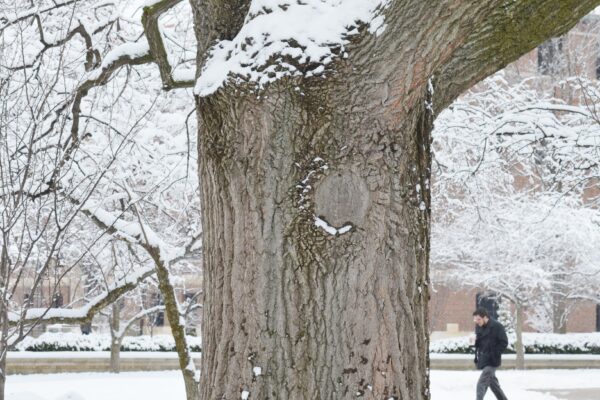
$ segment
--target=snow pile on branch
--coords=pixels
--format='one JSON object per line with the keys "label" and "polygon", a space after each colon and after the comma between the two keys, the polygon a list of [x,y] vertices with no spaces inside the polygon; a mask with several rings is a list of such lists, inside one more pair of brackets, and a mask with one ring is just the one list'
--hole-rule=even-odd
{"label": "snow pile on branch", "polygon": [[85,318],[93,307],[96,307],[103,302],[105,302],[112,292],[116,291],[130,284],[135,284],[154,271],[154,267],[145,268],[133,273],[129,273],[124,279],[116,283],[107,286],[107,291],[100,294],[91,299],[83,306],[75,308],[50,308],[46,307],[36,308],[31,308],[27,309],[24,316],[18,312],[12,311],[8,313],[9,320],[14,322],[19,321],[41,319],[39,320],[58,319],[70,319]]}
{"label": "snow pile on branch", "polygon": [[138,43],[125,43],[112,49],[104,58],[100,67],[90,72],[87,78],[90,80],[96,80],[101,76],[103,72],[113,67],[116,62],[123,59],[128,59],[132,60],[141,57],[146,56],[150,54],[149,46],[146,40],[143,40]]}
{"label": "snow pile on branch", "polygon": [[385,28],[382,12],[390,0],[305,0],[301,1],[273,0],[252,0],[246,21],[238,34],[233,40],[223,40],[213,47],[210,57],[196,83],[195,94],[202,96],[207,96],[215,92],[231,78],[238,82],[249,81],[257,83],[259,87],[286,76],[311,76],[321,74],[326,66],[337,56],[345,56],[344,48],[349,43],[350,37],[359,33],[358,27],[362,25],[368,27],[370,33],[380,35]]}
{"label": "snow pile on branch", "polygon": [[185,251],[184,249],[172,246],[161,239],[161,237],[148,225],[137,222],[124,220],[114,213],[107,211],[95,204],[92,204],[83,208],[95,218],[105,225],[116,229],[120,235],[132,242],[143,242],[150,246],[159,250],[162,262],[168,263],[175,259],[184,255]]}
{"label": "snow pile on branch", "polygon": [[[26,311],[24,319],[26,320],[59,318],[66,319],[84,318],[93,304],[91,303],[78,308],[71,309],[57,308],[31,308]],[[22,315],[17,312],[9,312],[8,316],[9,321],[13,322],[22,321]]]}

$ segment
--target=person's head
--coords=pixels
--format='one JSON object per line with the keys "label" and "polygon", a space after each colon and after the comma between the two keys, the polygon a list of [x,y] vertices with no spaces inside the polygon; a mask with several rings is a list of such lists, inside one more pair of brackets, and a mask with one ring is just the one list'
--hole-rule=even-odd
{"label": "person's head", "polygon": [[473,313],[473,319],[474,323],[480,327],[481,327],[487,324],[489,320],[489,315],[486,309],[482,308],[477,308]]}

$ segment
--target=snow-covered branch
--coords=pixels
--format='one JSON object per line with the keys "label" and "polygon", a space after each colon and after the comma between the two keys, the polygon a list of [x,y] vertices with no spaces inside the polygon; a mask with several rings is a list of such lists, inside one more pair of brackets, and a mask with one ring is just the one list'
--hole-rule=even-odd
{"label": "snow-covered branch", "polygon": [[122,282],[118,282],[114,285],[109,287],[107,291],[91,299],[83,306],[76,308],[69,309],[61,308],[33,308],[25,309],[23,314],[13,312],[9,314],[9,318],[12,324],[27,324],[44,322],[45,323],[83,323],[91,321],[93,317],[103,309],[117,300],[126,293],[131,291],[137,287],[140,283],[155,273],[154,268],[149,268],[127,276]]}

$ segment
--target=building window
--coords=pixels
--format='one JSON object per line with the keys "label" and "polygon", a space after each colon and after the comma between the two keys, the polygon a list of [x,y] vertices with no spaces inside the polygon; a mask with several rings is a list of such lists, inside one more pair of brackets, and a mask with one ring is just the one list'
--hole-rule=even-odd
{"label": "building window", "polygon": [[560,73],[563,56],[563,38],[554,38],[545,42],[538,47],[538,71],[544,75],[555,75]]}
{"label": "building window", "polygon": [[492,294],[488,293],[478,293],[476,296],[476,308],[483,308],[487,311],[491,318],[498,320],[498,314],[499,304],[496,296]]}
{"label": "building window", "polygon": [[599,332],[600,332],[600,305],[597,305],[596,308],[596,331]]}
{"label": "building window", "polygon": [[596,79],[600,79],[600,55],[596,60]]}

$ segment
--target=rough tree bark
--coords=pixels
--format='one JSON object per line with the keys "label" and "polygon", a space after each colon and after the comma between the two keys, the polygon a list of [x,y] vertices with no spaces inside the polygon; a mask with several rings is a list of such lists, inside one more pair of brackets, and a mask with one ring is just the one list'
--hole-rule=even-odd
{"label": "rough tree bark", "polygon": [[523,305],[519,302],[515,302],[516,314],[516,322],[515,327],[516,339],[515,343],[516,359],[516,368],[521,370],[525,369],[524,352],[523,334],[524,318],[524,314]]}
{"label": "rough tree bark", "polygon": [[[5,391],[7,371],[6,369],[7,363],[8,340],[9,336],[8,307],[7,294],[4,289],[0,295],[0,400],[4,400],[5,396]],[[0,251],[0,287],[5,289],[8,276],[8,250],[6,244],[8,241],[3,232],[3,242]]]}
{"label": "rough tree bark", "polygon": [[112,373],[120,373],[120,358],[121,338],[119,334],[120,328],[120,317],[121,301],[117,301],[111,305],[111,313],[109,321],[110,323],[111,336],[110,359],[110,369]]}
{"label": "rough tree bark", "polygon": [[[391,2],[385,12],[387,27],[383,35],[376,37],[364,32],[353,39],[348,58],[336,62],[324,78],[285,78],[257,92],[249,85],[228,85],[210,96],[197,99],[199,122],[199,169],[202,199],[204,286],[203,350],[200,391],[202,400],[225,399],[347,399],[351,398],[420,400],[429,398],[427,312],[430,203],[430,137],[434,116],[463,91],[548,38],[564,32],[600,1],[497,0],[428,2],[412,0]],[[248,1],[194,0],[196,29],[199,45],[198,64],[204,63],[207,44],[216,39],[229,39],[240,29]],[[329,234],[315,224],[315,215],[335,228],[351,227],[347,233]]]}

